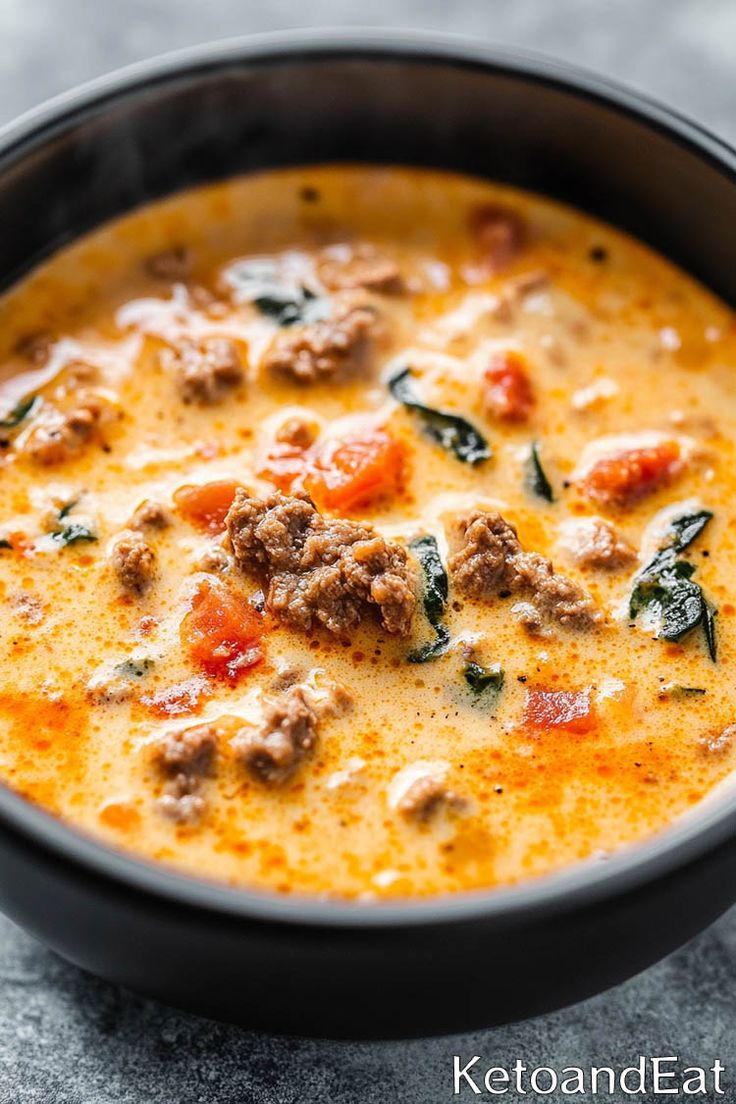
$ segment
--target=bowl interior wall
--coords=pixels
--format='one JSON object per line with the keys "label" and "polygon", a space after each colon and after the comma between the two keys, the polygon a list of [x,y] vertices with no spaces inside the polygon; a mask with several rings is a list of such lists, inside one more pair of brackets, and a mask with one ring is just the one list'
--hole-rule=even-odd
{"label": "bowl interior wall", "polygon": [[584,209],[640,237],[685,267],[728,301],[736,304],[736,188],[726,172],[681,141],[589,95],[521,74],[445,59],[394,55],[340,57],[318,52],[230,63],[223,66],[201,64],[177,74],[155,76],[134,90],[123,85],[96,103],[70,109],[50,142],[29,140],[0,156],[0,207],[4,213],[0,255],[0,287],[6,287],[40,259],[104,221],[173,191],[244,172],[277,166],[334,161],[401,163],[464,171],[541,192]]}

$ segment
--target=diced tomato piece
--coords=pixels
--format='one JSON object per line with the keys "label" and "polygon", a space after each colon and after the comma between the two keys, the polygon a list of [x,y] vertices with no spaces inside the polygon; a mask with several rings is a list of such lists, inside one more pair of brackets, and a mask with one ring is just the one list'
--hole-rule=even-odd
{"label": "diced tomato piece", "polygon": [[395,493],[399,485],[405,462],[405,446],[381,428],[326,441],[303,450],[289,444],[273,444],[258,470],[259,476],[268,480],[284,492],[295,489],[305,489],[320,508],[331,510],[349,510]]}
{"label": "diced tomato piece", "polygon": [[2,540],[10,545],[10,551],[25,553],[33,549],[34,544],[33,540],[21,532],[13,532],[4,535]]}
{"label": "diced tomato piece", "polygon": [[596,718],[590,690],[572,691],[535,689],[527,691],[523,719],[526,726],[538,729],[556,729],[578,734],[583,734],[592,730],[596,724]]}
{"label": "diced tomato piece", "polygon": [[197,528],[208,533],[215,534],[223,531],[226,516],[239,486],[236,481],[223,479],[200,485],[187,485],[180,488],[173,494],[174,502],[180,515]]}
{"label": "diced tomato piece", "polygon": [[164,716],[175,716],[191,714],[199,712],[204,704],[204,700],[209,694],[209,686],[206,680],[201,676],[197,676],[173,685],[155,693],[141,698],[141,703],[157,715]]}
{"label": "diced tomato piece", "polygon": [[292,445],[276,443],[270,448],[257,472],[258,476],[267,480],[272,483],[283,492],[289,492],[306,474],[308,459],[308,454]]}
{"label": "diced tomato piece", "polygon": [[263,628],[263,618],[243,596],[217,580],[201,581],[193,596],[190,610],[181,623],[180,630],[181,641],[193,662],[210,676],[235,681],[247,670],[259,662],[263,655],[260,644]]}
{"label": "diced tomato piece", "polygon": [[487,411],[498,418],[509,421],[523,421],[527,419],[535,403],[534,392],[524,359],[512,350],[496,355],[484,374],[484,404]]}
{"label": "diced tomato piece", "polygon": [[588,497],[604,503],[626,504],[639,500],[670,482],[683,466],[682,452],[678,441],[668,440],[652,446],[635,448],[598,460],[582,480],[581,487]]}
{"label": "diced tomato piece", "polygon": [[336,510],[349,510],[397,492],[405,461],[405,450],[402,443],[383,430],[375,430],[362,434],[356,434],[329,441],[319,450],[310,464],[303,484],[318,506]]}

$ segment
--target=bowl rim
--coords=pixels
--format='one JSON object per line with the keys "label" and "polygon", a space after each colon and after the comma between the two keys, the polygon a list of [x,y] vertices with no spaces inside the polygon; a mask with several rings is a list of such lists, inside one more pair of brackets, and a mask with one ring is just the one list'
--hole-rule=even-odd
{"label": "bowl rim", "polygon": [[[604,861],[586,860],[560,871],[508,886],[396,901],[358,901],[291,895],[209,881],[118,849],[61,821],[0,782],[0,828],[81,876],[105,882],[109,888],[165,905],[187,908],[226,919],[333,929],[404,929],[475,920],[508,924],[529,922],[632,892],[651,881],[670,876],[736,837],[736,786],[730,795],[710,795],[698,807],[655,836],[628,846]],[[169,82],[240,65],[269,65],[353,58],[477,69],[551,87],[600,104],[676,141],[736,184],[736,150],[701,125],[652,98],[572,64],[526,50],[496,47],[459,35],[410,30],[368,28],[289,30],[223,39],[158,55],[120,68],[56,96],[0,127],[0,173],[68,128],[126,98]]]}

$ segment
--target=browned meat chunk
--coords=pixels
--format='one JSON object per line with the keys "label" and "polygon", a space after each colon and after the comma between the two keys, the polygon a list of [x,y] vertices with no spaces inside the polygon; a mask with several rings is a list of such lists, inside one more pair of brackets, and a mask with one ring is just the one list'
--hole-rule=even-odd
{"label": "browned meat chunk", "polygon": [[577,583],[561,573],[557,573],[549,560],[536,553],[524,552],[514,559],[511,587],[513,592],[522,592],[531,596],[531,603],[543,617],[557,621],[561,624],[580,629],[589,627],[601,617],[587,591]]}
{"label": "browned meat chunk", "polygon": [[217,730],[212,724],[203,724],[181,731],[177,731],[164,734],[154,746],[154,760],[159,767],[169,773],[186,773],[201,776],[209,773],[213,762],[217,746]]}
{"label": "browned meat chunk", "polygon": [[472,597],[486,598],[492,595],[505,597],[514,594],[529,598],[520,609],[529,628],[538,628],[542,620],[548,618],[574,628],[585,629],[601,619],[590,595],[579,584],[555,571],[550,561],[536,553],[524,552],[514,529],[499,513],[479,510],[456,520],[452,537],[455,550],[447,563],[459,590]]}
{"label": "browned meat chunk", "polygon": [[268,702],[261,725],[254,729],[242,729],[231,742],[233,748],[250,773],[267,785],[280,785],[292,775],[308,752],[313,749],[317,738],[317,714],[302,685],[294,685],[277,697]]}
{"label": "browned meat chunk", "polygon": [[500,205],[490,205],[479,206],[471,215],[471,228],[484,264],[492,273],[503,270],[515,261],[526,244],[527,234],[526,225],[521,215],[514,210]]}
{"label": "browned meat chunk", "polygon": [[321,624],[335,634],[355,628],[371,611],[379,614],[383,626],[389,633],[408,636],[416,604],[415,579],[404,548],[381,537],[372,527],[351,520],[323,518],[306,494],[287,496],[277,493],[264,500],[252,498],[242,489],[238,491],[226,520],[235,560],[242,569],[255,574],[267,585],[266,608],[286,623],[304,631]]}
{"label": "browned meat chunk", "polygon": [[24,445],[24,451],[37,463],[48,465],[61,463],[76,455],[89,444],[100,437],[101,427],[111,414],[110,404],[104,399],[95,395],[82,393],[72,408],[67,413],[50,406],[44,407],[40,419],[31,431]]}
{"label": "browned meat chunk", "polygon": [[580,520],[571,525],[565,535],[564,545],[581,567],[602,569],[613,571],[630,564],[636,559],[636,552],[611,523],[601,518],[594,517]]}
{"label": "browned meat chunk", "polygon": [[270,372],[304,383],[330,379],[339,379],[361,370],[366,364],[371,343],[377,333],[377,315],[372,309],[349,297],[343,301],[336,298],[332,316],[282,333],[277,338],[264,360],[265,368]]}
{"label": "browned meat chunk", "polygon": [[191,782],[185,775],[178,775],[167,783],[165,791],[158,800],[158,808],[163,815],[176,823],[192,825],[198,823],[206,809],[206,802],[204,797],[195,790],[190,789]]}
{"label": "browned meat chunk", "polygon": [[162,530],[168,527],[171,522],[169,511],[161,504],[152,500],[145,500],[135,509],[128,527],[135,530],[144,530],[149,529]]}
{"label": "browned meat chunk", "polygon": [[450,809],[461,809],[465,803],[455,792],[448,788],[442,780],[429,776],[418,778],[411,784],[398,802],[396,808],[405,818],[420,822],[427,822],[443,807]]}
{"label": "browned meat chunk", "polygon": [[114,544],[111,555],[112,566],[123,588],[137,594],[141,594],[148,588],[154,576],[156,567],[156,557],[152,548],[148,545],[139,532],[131,530],[122,534]]}
{"label": "browned meat chunk", "polygon": [[183,283],[189,278],[192,269],[193,259],[191,251],[183,246],[174,246],[148,258],[145,264],[146,270],[151,277],[172,283]]}
{"label": "browned meat chunk", "polygon": [[185,341],[174,350],[165,350],[163,356],[164,365],[172,368],[177,376],[181,396],[185,403],[196,403],[202,405],[212,405],[221,401],[227,393],[242,383],[244,376],[242,361],[236,345],[231,339],[210,337],[200,342]]}
{"label": "browned meat chunk", "polygon": [[510,592],[512,574],[511,561],[523,551],[515,529],[500,514],[482,511],[477,511],[456,520],[454,536],[457,549],[448,562],[455,584],[460,591],[473,597],[483,598],[489,593]]}
{"label": "browned meat chunk", "polygon": [[[339,717],[350,711],[354,701],[353,696],[343,684],[324,676],[322,671],[316,669],[311,671],[306,681],[310,695],[310,700],[318,719]],[[303,668],[287,662],[279,668],[268,685],[271,692],[281,692],[305,681]]]}
{"label": "browned meat chunk", "polygon": [[158,803],[160,810],[168,817],[178,823],[197,823],[206,807],[205,799],[200,792],[202,781],[212,773],[216,754],[218,733],[214,725],[204,724],[182,731],[165,734],[153,747],[153,763],[165,780],[164,792]]}
{"label": "browned meat chunk", "polygon": [[404,289],[402,278],[397,264],[389,258],[367,251],[352,250],[343,258],[328,257],[319,266],[319,276],[324,285],[332,291],[351,290],[361,288],[381,294],[401,294]]}

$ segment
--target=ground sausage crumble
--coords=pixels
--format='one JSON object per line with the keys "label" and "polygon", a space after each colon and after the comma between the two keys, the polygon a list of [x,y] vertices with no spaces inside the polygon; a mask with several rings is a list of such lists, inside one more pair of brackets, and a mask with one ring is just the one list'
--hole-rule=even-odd
{"label": "ground sausage crumble", "polygon": [[454,550],[447,563],[457,589],[468,596],[484,599],[493,596],[518,596],[528,600],[519,605],[520,618],[531,631],[539,629],[543,621],[549,619],[576,629],[589,628],[602,618],[589,593],[575,581],[555,571],[551,562],[537,553],[524,551],[515,528],[496,512],[477,510],[455,519],[451,540]]}
{"label": "ground sausage crumble", "polygon": [[189,404],[214,405],[222,401],[226,394],[242,383],[244,374],[240,353],[235,343],[228,338],[210,337],[200,342],[184,341],[175,350],[167,349],[162,353],[162,360],[165,366],[173,370],[178,382],[179,391],[184,402]]}
{"label": "ground sausage crumble", "polygon": [[310,383],[330,379],[342,379],[366,367],[371,344],[378,331],[377,312],[352,295],[335,296],[331,317],[284,331],[278,335],[273,345],[264,358],[264,367],[271,373],[302,383]]}
{"label": "ground sausage crumble", "polygon": [[48,466],[60,464],[78,455],[86,446],[101,439],[102,426],[113,417],[112,409],[106,399],[91,392],[80,392],[70,409],[63,411],[49,404],[44,405],[40,418],[29,434],[23,451],[36,463]]}
{"label": "ground sausage crumble", "polygon": [[212,724],[203,724],[185,730],[166,733],[153,745],[152,752],[153,765],[164,779],[164,791],[158,802],[159,810],[169,819],[182,824],[196,824],[206,809],[206,803],[201,791],[203,780],[212,774],[217,750],[218,731]]}
{"label": "ground sausage crumble", "polygon": [[596,517],[580,519],[567,527],[562,543],[565,548],[581,567],[613,571],[633,563],[637,559],[636,551],[609,521]]}
{"label": "ground sausage crumble", "polygon": [[112,547],[111,560],[113,569],[124,589],[135,594],[141,595],[147,590],[153,579],[156,569],[156,556],[154,551],[137,530],[129,530],[120,535]]}
{"label": "ground sausage crumble", "polygon": [[327,256],[320,264],[318,270],[320,278],[324,285],[334,291],[361,288],[381,294],[394,295],[403,293],[404,286],[400,271],[396,262],[389,258],[376,253],[350,248],[344,257]]}
{"label": "ground sausage crumble", "polygon": [[293,774],[306,754],[312,750],[316,742],[318,714],[302,685],[293,685],[275,698],[270,699],[265,707],[261,724],[256,728],[242,728],[230,742],[233,750],[249,772],[266,785],[278,785],[285,781]]}
{"label": "ground sausage crumble", "polygon": [[305,493],[287,496],[277,492],[265,499],[252,498],[242,489],[238,491],[226,521],[235,561],[242,569],[257,576],[264,585],[267,609],[285,623],[304,631],[320,624],[335,634],[354,628],[374,612],[387,632],[401,636],[409,635],[416,603],[416,580],[405,549],[398,544],[384,539],[371,526],[351,520],[323,518]]}

